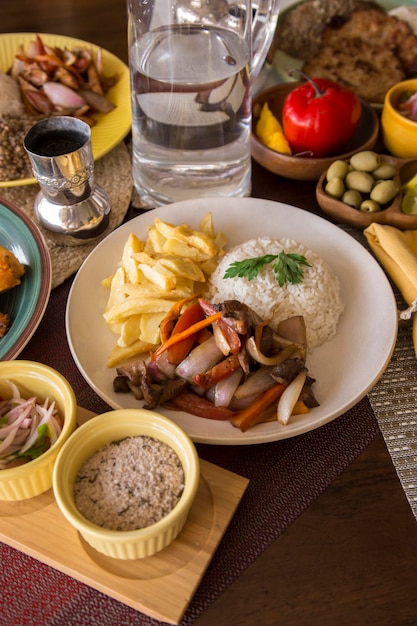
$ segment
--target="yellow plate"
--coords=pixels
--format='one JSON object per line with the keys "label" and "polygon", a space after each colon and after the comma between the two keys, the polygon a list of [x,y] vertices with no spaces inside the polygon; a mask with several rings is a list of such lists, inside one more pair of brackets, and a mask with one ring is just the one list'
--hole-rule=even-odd
{"label": "yellow plate", "polygon": [[[103,67],[106,75],[119,74],[119,79],[116,85],[110,89],[107,95],[109,99],[117,107],[107,114],[99,113],[95,115],[98,123],[92,128],[92,151],[96,161],[115,147],[127,134],[131,127],[130,86],[129,69],[118,57],[103,49]],[[5,72],[10,68],[19,45],[23,44],[24,48],[36,37],[36,33],[12,33],[8,34],[0,34],[0,70]],[[40,33],[41,39],[48,45],[62,48],[66,47],[71,49],[77,46],[87,47],[95,53],[99,50],[99,46],[77,39],[66,36]],[[36,178],[28,178],[5,181],[0,181],[0,188],[26,185],[36,183]]]}

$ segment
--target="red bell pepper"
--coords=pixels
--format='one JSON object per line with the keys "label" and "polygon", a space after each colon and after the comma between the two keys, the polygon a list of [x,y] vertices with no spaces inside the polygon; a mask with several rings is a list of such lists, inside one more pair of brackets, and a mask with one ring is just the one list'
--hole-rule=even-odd
{"label": "red bell pepper", "polygon": [[226,407],[216,406],[204,397],[201,397],[189,391],[185,391],[173,398],[166,403],[167,408],[184,411],[196,416],[208,419],[221,420],[228,420],[236,414]]}
{"label": "red bell pepper", "polygon": [[[199,302],[196,302],[187,307],[182,313],[172,331],[172,335],[179,333],[184,331],[197,322],[201,321],[205,316]],[[175,364],[179,364],[187,355],[191,349],[195,340],[195,335],[190,335],[190,336],[168,349],[167,357],[169,362]]]}
{"label": "red bell pepper", "polygon": [[241,369],[241,364],[238,355],[232,354],[221,361],[205,372],[196,374],[192,377],[192,382],[204,389],[208,389],[213,386],[218,382],[225,379],[232,373]]}
{"label": "red bell pepper", "polygon": [[307,77],[307,82],[293,89],[285,98],[282,111],[283,130],[293,153],[310,152],[312,157],[321,157],[335,155],[343,151],[344,147],[354,134],[361,116],[361,103],[359,97],[353,92],[331,81],[319,78],[311,79]]}
{"label": "red bell pepper", "polygon": [[180,332],[173,334],[165,341],[159,345],[159,346],[151,355],[152,360],[154,360],[161,354],[172,347],[178,344],[192,335],[196,335],[200,330],[209,326],[215,321],[219,319],[223,313],[219,312],[193,324],[184,330]]}

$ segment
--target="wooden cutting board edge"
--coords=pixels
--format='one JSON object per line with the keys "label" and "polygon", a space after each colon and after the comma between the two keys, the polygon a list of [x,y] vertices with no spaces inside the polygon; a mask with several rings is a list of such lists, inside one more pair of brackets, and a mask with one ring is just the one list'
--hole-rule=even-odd
{"label": "wooden cutting board edge", "polygon": [[[63,517],[54,499],[52,490],[30,500],[13,503],[0,502],[0,537],[1,541],[58,570],[155,619],[178,625],[194,595],[209,564],[240,502],[249,483],[248,479],[201,459],[201,478],[199,492],[184,529],[170,547],[151,557],[133,562],[114,560],[99,554],[89,547]],[[78,424],[94,417],[94,413],[79,407],[78,412]]]}

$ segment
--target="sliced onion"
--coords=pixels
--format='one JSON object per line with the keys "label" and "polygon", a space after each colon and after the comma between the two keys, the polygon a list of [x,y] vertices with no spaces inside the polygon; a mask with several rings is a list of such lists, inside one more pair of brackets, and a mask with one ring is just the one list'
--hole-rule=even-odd
{"label": "sliced onion", "polygon": [[221,351],[223,355],[227,356],[231,350],[230,344],[228,342],[226,337],[222,331],[221,327],[215,322],[212,324],[213,334],[214,338],[218,347]]}
{"label": "sliced onion", "polygon": [[106,113],[110,112],[115,109],[115,105],[105,96],[91,90],[85,90],[81,89],[78,93],[88,104],[91,107],[95,110],[101,112]]}
{"label": "sliced onion", "polygon": [[215,385],[214,392],[214,402],[215,406],[221,406],[228,407],[240,383],[243,373],[240,369],[226,378],[220,381]]}
{"label": "sliced onion", "polygon": [[55,82],[46,82],[43,86],[43,91],[54,105],[58,107],[62,107],[69,110],[73,109],[74,110],[78,109],[86,104],[86,100],[75,91],[66,86],[61,83]]}
{"label": "sliced onion", "polygon": [[166,377],[170,379],[175,379],[175,374],[176,364],[170,363],[168,359],[168,353],[169,352],[165,351],[158,356],[155,361],[151,361],[148,366],[150,368],[152,363],[155,364],[157,369]]}
{"label": "sliced onion", "polygon": [[255,395],[258,395],[262,392],[276,385],[277,384],[270,374],[274,366],[261,366],[259,369],[249,375],[245,381],[238,387],[235,393],[235,398],[240,399]]}
{"label": "sliced onion", "polygon": [[0,401],[0,416],[5,425],[0,429],[0,470],[19,460],[22,455],[36,444],[39,436],[38,427],[46,424],[48,428],[49,445],[53,445],[62,430],[62,426],[58,418],[57,411],[54,403],[47,398],[42,405],[33,397],[26,399],[22,398],[16,385],[10,381],[6,381],[9,385],[12,395],[11,399]]}
{"label": "sliced onion", "polygon": [[176,367],[175,371],[176,375],[191,382],[192,377],[196,374],[205,372],[212,367],[222,359],[224,355],[217,345],[215,338],[213,336],[193,349],[183,361]]}
{"label": "sliced onion", "polygon": [[229,408],[234,411],[240,411],[244,409],[250,405],[260,394],[260,392],[243,398],[237,398],[235,394],[230,403],[228,408]]}
{"label": "sliced onion", "polygon": [[252,358],[259,363],[268,366],[276,365],[282,362],[291,356],[295,349],[294,344],[291,344],[282,349],[279,353],[271,357],[267,357],[261,352],[256,344],[254,336],[251,336],[246,343],[246,347],[247,351]]}
{"label": "sliced onion", "polygon": [[278,402],[277,411],[277,418],[280,423],[284,425],[288,424],[292,412],[296,403],[299,398],[307,376],[307,369],[303,369],[292,381],[284,391]]}

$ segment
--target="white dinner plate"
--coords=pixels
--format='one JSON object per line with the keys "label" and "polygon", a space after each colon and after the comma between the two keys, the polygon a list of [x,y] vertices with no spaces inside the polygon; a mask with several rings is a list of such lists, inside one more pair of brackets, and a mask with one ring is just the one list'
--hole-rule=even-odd
{"label": "white dinner plate", "polygon": [[250,444],[268,442],[295,436],[321,426],[340,416],[359,401],[375,384],[387,366],[393,351],[397,334],[397,309],[393,291],[382,269],[367,250],[343,230],[320,217],[295,207],[266,200],[247,198],[190,200],[155,209],[141,215],[117,229],[98,245],[86,260],[76,276],[69,295],[66,313],[66,329],[71,352],[82,375],[99,396],[115,409],[142,406],[131,394],[115,394],[111,385],[116,371],[105,366],[116,339],[102,319],[109,293],[100,283],[102,279],[114,273],[120,261],[124,245],[131,231],[144,240],[147,236],[147,226],[153,224],[156,217],[174,224],[186,223],[196,229],[203,216],[212,210],[215,229],[226,234],[230,247],[256,236],[289,237],[309,247],[326,261],[340,279],[344,308],[335,337],[309,355],[307,363],[310,375],[316,379],[315,393],[320,404],[307,415],[293,417],[286,427],[275,422],[259,424],[243,434],[229,423],[196,417],[186,413],[161,409],[160,412],[170,417],[184,429],[194,441],[215,444]]}

